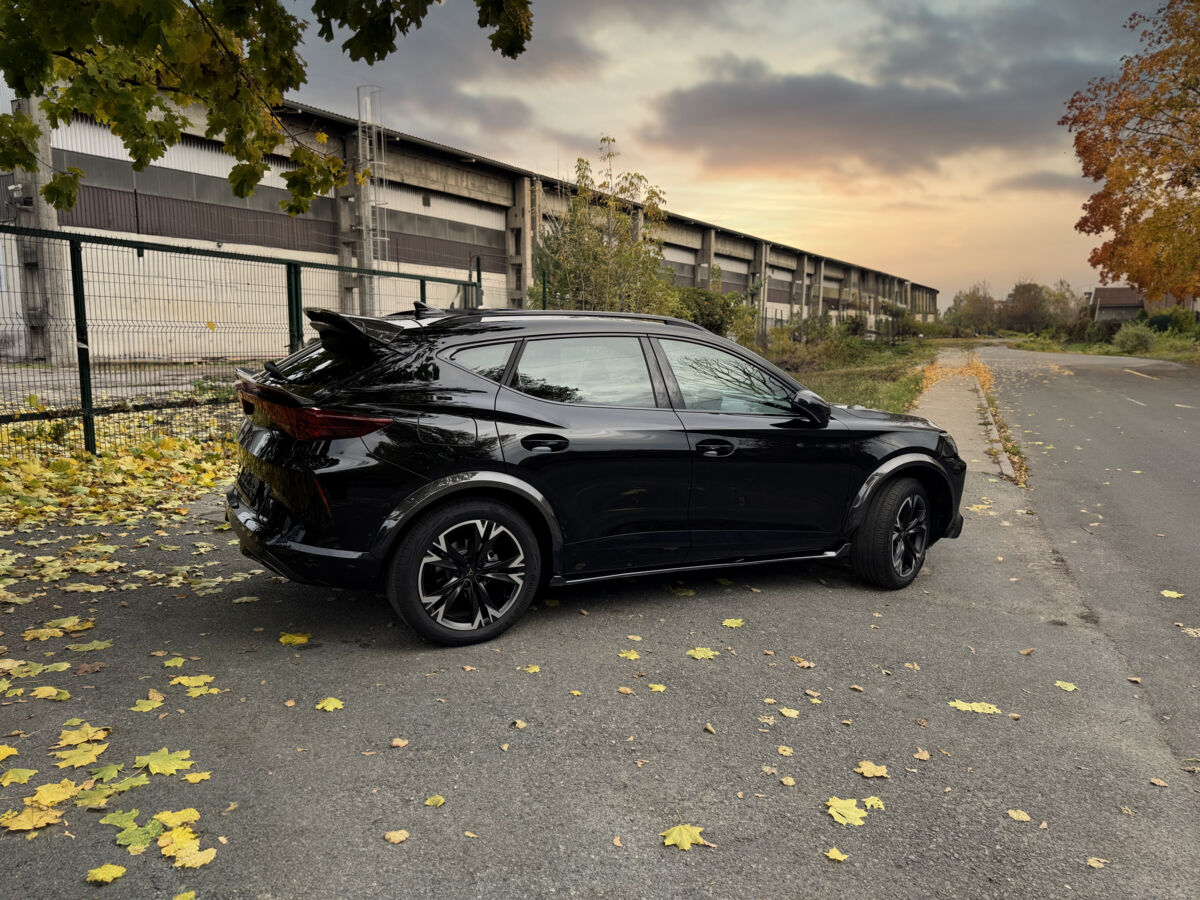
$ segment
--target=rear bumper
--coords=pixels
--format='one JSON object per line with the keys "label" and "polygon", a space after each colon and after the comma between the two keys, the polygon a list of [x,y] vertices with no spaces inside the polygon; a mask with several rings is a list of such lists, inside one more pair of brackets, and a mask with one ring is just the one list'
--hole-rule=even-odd
{"label": "rear bumper", "polygon": [[242,553],[292,581],[325,586],[364,589],[383,589],[379,561],[368,553],[321,547],[294,542],[280,537],[267,534],[262,520],[244,500],[235,486],[226,491],[226,519],[239,541]]}

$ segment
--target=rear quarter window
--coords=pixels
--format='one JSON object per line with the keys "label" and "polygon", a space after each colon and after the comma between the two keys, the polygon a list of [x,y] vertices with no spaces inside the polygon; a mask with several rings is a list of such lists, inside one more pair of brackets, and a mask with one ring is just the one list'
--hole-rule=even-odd
{"label": "rear quarter window", "polygon": [[497,344],[466,348],[459,350],[450,357],[454,363],[494,382],[501,382],[514,346],[512,342],[501,344]]}

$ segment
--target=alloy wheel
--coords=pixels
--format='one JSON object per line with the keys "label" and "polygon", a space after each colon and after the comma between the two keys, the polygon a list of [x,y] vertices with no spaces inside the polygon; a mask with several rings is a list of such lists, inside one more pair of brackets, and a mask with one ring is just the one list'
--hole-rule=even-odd
{"label": "alloy wheel", "polygon": [[910,578],[923,561],[928,538],[928,510],[924,497],[914,493],[905,497],[897,509],[892,529],[891,544],[891,552],[892,564],[896,575],[903,579]]}
{"label": "alloy wheel", "polygon": [[526,568],[525,552],[515,535],[505,526],[491,519],[479,518],[457,523],[441,532],[426,548],[417,574],[421,605],[434,622],[451,629],[469,631],[482,629],[503,617],[516,601],[525,582]]}

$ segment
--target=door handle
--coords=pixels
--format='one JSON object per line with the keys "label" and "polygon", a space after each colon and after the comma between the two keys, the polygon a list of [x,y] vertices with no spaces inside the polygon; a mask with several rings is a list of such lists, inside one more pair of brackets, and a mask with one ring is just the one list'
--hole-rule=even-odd
{"label": "door handle", "polygon": [[733,453],[736,448],[732,442],[721,439],[708,439],[697,442],[696,449],[702,456],[713,458],[729,456]]}
{"label": "door handle", "polygon": [[536,434],[527,436],[521,439],[521,443],[524,448],[532,452],[539,453],[555,452],[565,450],[569,445],[568,439],[554,435]]}

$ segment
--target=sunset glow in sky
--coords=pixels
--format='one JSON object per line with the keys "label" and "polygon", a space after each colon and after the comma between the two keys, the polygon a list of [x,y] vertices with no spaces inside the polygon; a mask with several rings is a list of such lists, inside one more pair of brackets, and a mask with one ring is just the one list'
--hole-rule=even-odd
{"label": "sunset glow in sky", "polygon": [[672,212],[901,275],[939,289],[944,309],[956,291],[984,279],[1002,296],[1020,277],[1050,284],[1063,277],[1081,292],[1097,282],[1085,258],[1095,242],[1072,229],[1091,187],[1080,176],[1067,131],[1055,125],[1070,95],[1094,77],[1116,73],[1121,55],[1137,51],[1136,37],[1122,26],[1131,12],[1156,6],[1131,0],[807,0],[605,0],[534,0],[533,40],[515,62],[495,55],[475,21],[472,2],[446,0],[388,61],[373,68],[354,63],[309,33],[309,83],[296,96],[304,103],[354,116],[356,84],[381,84],[387,126],[552,176],[570,177],[577,155],[595,159],[600,134],[617,137],[621,167],[642,173],[665,191]]}

